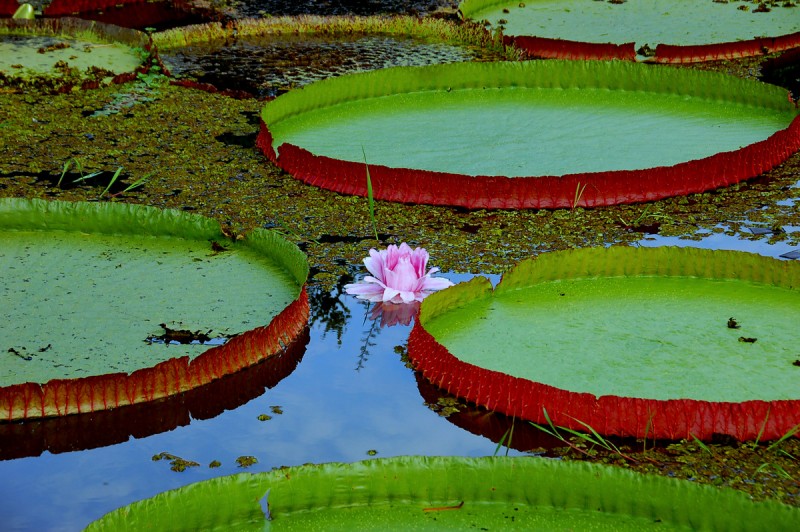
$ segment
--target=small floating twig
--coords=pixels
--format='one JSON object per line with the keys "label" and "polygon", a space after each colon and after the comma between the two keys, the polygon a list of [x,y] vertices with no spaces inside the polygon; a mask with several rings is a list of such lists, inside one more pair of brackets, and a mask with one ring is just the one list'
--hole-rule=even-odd
{"label": "small floating twig", "polygon": [[457,510],[462,508],[464,504],[464,501],[460,501],[457,505],[451,506],[431,507],[427,508],[423,508],[423,512],[445,511],[452,510]]}

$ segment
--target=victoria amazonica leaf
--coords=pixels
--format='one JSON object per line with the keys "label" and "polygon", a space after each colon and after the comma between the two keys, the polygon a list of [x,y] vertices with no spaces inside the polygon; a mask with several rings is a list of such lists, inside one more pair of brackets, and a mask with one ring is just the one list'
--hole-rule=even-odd
{"label": "victoria amazonica leaf", "polygon": [[[2,417],[44,415],[42,408],[13,403],[13,385],[67,380],[77,386],[81,380],[106,374],[125,375],[163,363],[174,364],[160,392],[169,395],[169,389],[182,391],[242,368],[282,349],[278,340],[288,343],[305,324],[303,285],[308,268],[298,249],[273,232],[259,231],[238,242],[225,238],[216,221],[192,215],[118,203],[69,203],[5,199],[0,201],[0,263],[4,272],[2,282],[3,304],[2,337],[10,354],[0,366],[0,385],[6,394]],[[246,338],[274,322],[282,322],[286,330],[272,330],[260,348],[247,350]],[[121,398],[117,395],[88,399],[90,404],[74,408],[100,409],[99,400],[109,407],[136,400]]]}
{"label": "victoria amazonica leaf", "polygon": [[257,144],[280,166],[306,182],[345,193],[366,194],[363,161],[366,153],[376,199],[494,208],[595,206],[648,200],[724,186],[760,173],[788,157],[800,144],[798,115],[783,89],[715,74],[617,62],[533,62],[456,64],[414,68],[395,68],[318,82],[268,103],[262,114],[264,125]]}
{"label": "victoria amazonica leaf", "polygon": [[[466,0],[458,6],[464,17],[476,21],[487,21],[533,55],[591,58],[600,48],[590,46],[609,43],[628,47],[628,55],[620,58],[633,59],[635,51],[646,45],[655,51],[655,60],[688,61],[716,59],[764,54],[760,47],[767,47],[767,53],[800,46],[800,10],[795,2],[755,3],[735,0],[722,2],[710,0],[631,0],[620,2],[569,0],[533,0],[526,2],[514,2],[499,0]],[[667,53],[660,58],[661,46],[666,46]],[[549,39],[550,41],[538,41],[529,37]]]}
{"label": "victoria amazonica leaf", "polygon": [[800,314],[800,269],[797,264],[743,253],[674,248],[643,249],[612,248],[549,253],[521,263],[507,274],[494,292],[485,278],[454,287],[424,301],[409,347],[409,355],[432,383],[486,407],[514,416],[544,423],[546,411],[555,422],[575,425],[577,419],[606,434],[679,438],[725,433],[741,439],[755,438],[763,426],[771,437],[780,437],[797,424],[798,379],[795,333]]}
{"label": "victoria amazonica leaf", "polygon": [[772,502],[754,503],[742,493],[583,462],[565,462],[535,458],[486,457],[482,458],[408,456],[344,464],[339,463],[283,468],[267,473],[234,475],[196,483],[113,511],[90,525],[86,531],[163,529],[179,530],[449,530],[518,528],[528,530],[583,529],[618,531],[707,529],[712,530],[741,530],[743,523],[760,530],[774,530],[790,527],[798,518],[798,509]]}
{"label": "victoria amazonica leaf", "polygon": [[2,84],[11,90],[22,91],[31,84],[44,91],[67,92],[76,87],[93,88],[113,82],[128,81],[135,78],[137,71],[144,72],[148,67],[144,63],[142,49],[148,46],[147,35],[138,31],[102,23],[67,17],[50,19],[22,20],[5,19],[0,21],[0,71],[3,75]]}

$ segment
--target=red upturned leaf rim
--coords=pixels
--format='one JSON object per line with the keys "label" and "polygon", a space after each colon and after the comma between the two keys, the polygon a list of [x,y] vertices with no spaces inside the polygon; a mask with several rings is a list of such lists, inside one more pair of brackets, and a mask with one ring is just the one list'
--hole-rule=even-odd
{"label": "red upturned leaf rim", "polygon": [[194,420],[212,419],[225,411],[234,409],[262,395],[292,373],[303,358],[310,338],[307,326],[299,337],[286,346],[282,352],[272,355],[250,367],[179,394],[148,402],[125,406],[120,409],[98,410],[89,413],[28,420],[22,423],[0,423],[0,461],[40,455],[46,451],[55,454],[99,448],[125,442],[132,438],[142,438],[170,431],[178,427],[187,426]]}
{"label": "red upturned leaf rim", "polygon": [[[766,55],[791,50],[800,47],[800,32],[776,37],[761,37],[743,41],[695,45],[682,45],[658,44],[655,48],[653,56],[647,58],[645,62],[668,64],[678,64],[739,59]],[[574,60],[614,60],[637,61],[637,55],[634,43],[615,44],[611,43],[590,43],[561,39],[532,36],[503,36],[503,43],[514,46],[531,58]]]}
{"label": "red upturned leaf rim", "polygon": [[[453,88],[525,86],[564,87],[602,87],[606,89],[662,92],[677,91],[688,96],[730,98],[784,108],[790,113],[798,113],[787,92],[776,87],[709,72],[681,70],[615,61],[547,61],[496,63],[461,63],[429,67],[395,68],[326,80],[286,94],[266,104],[262,113],[260,129],[256,144],[273,163],[305,183],[340,193],[362,196],[368,196],[363,161],[349,161],[312,153],[303,147],[285,142],[274,148],[275,140],[270,127],[286,117],[338,103],[417,91],[448,91]],[[522,209],[594,207],[651,201],[721,188],[758,176],[783,162],[800,148],[800,116],[795,116],[786,129],[780,129],[767,138],[740,148],[668,166],[629,170],[618,170],[524,177],[480,176],[369,164],[374,199],[405,203],[458,206],[470,209]]]}
{"label": "red upturned leaf rim", "polygon": [[[280,266],[297,284],[297,297],[266,325],[239,334],[220,346],[214,347],[191,359],[187,356],[169,359],[129,373],[112,373],[65,379],[52,379],[44,383],[27,382],[0,387],[0,422],[54,417],[93,412],[146,403],[183,393],[240,371],[281,353],[302,334],[308,323],[309,307],[305,281],[308,271],[307,261],[298,248],[273,232],[256,230],[249,237],[250,246],[266,255],[271,255]],[[142,206],[117,203],[74,203],[54,201],[11,199],[0,199],[0,220],[4,229],[67,230],[112,234],[141,233],[156,235],[182,236],[189,239],[212,239],[224,243],[227,238],[216,221],[202,216]]]}
{"label": "red upturned leaf rim", "polygon": [[563,442],[547,434],[543,431],[527,423],[517,423],[517,419],[500,413],[489,411],[479,406],[460,403],[456,409],[447,415],[437,409],[439,402],[443,395],[450,397],[445,391],[437,387],[418,372],[414,372],[418,391],[425,404],[435,411],[448,422],[461,429],[475,435],[483,437],[510,449],[514,449],[524,452],[539,448],[550,449],[557,447],[563,447]]}
{"label": "red upturned leaf rim", "polygon": [[20,5],[17,0],[0,0],[0,16],[11,16],[19,9]]}
{"label": "red upturned leaf rim", "polygon": [[[542,424],[549,423],[579,431],[587,431],[587,424],[600,434],[628,437],[676,440],[694,437],[708,441],[716,434],[730,435],[738,440],[775,440],[795,430],[800,423],[800,400],[748,400],[740,402],[718,402],[688,398],[666,400],[575,392],[488,369],[460,360],[425,329],[426,318],[445,311],[452,304],[462,305],[470,300],[471,295],[451,296],[461,284],[432,295],[423,302],[420,314],[414,324],[408,342],[408,356],[417,371],[435,386],[461,398],[505,415]],[[599,275],[594,269],[594,259],[616,264],[617,275],[633,274],[643,268],[651,275],[663,275],[672,267],[664,254],[675,253],[691,259],[681,275],[689,277],[741,278],[796,290],[800,285],[800,267],[795,263],[767,258],[741,252],[710,252],[698,249],[670,248],[638,249],[618,247],[606,249],[587,249],[568,252],[553,252],[547,260],[558,261],[560,257],[586,258],[565,269],[569,272],[564,278]],[[516,268],[534,272],[537,259],[520,262]],[[526,280],[515,278],[507,289],[523,286]],[[637,255],[649,255],[646,267],[638,263]],[[730,265],[736,265],[738,271],[723,273]],[[549,269],[542,276],[549,279],[552,273]],[[709,259],[693,262],[699,257]]]}
{"label": "red upturned leaf rim", "polygon": [[[43,15],[50,17],[68,16],[80,13],[86,13],[100,11],[114,7],[145,3],[145,0],[53,0],[44,8]],[[195,7],[190,0],[146,0],[149,3],[165,4],[172,8],[176,9],[187,10]]]}
{"label": "red upturned leaf rim", "polygon": [[113,373],[73,379],[54,379],[42,384],[29,382],[0,388],[0,421],[13,421],[54,417],[103,411],[131,405],[139,405],[184,393],[250,367],[266,359],[279,355],[302,334],[309,317],[308,297],[304,286],[298,299],[273,319],[268,326],[255,329],[233,338],[224,345],[212,348],[191,360],[186,356],[166,360],[154,366],[128,373]]}

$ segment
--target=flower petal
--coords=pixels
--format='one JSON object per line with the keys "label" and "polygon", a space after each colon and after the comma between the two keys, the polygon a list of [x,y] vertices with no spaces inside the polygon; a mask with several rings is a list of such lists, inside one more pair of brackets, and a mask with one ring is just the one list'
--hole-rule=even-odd
{"label": "flower petal", "polygon": [[413,291],[417,289],[419,279],[411,262],[409,256],[401,256],[397,265],[393,270],[387,271],[387,276],[385,280],[386,285],[400,291]]}
{"label": "flower petal", "polygon": [[383,293],[382,302],[391,302],[398,303],[402,300],[399,298],[400,293],[399,291],[389,287],[387,287]]}
{"label": "flower petal", "polygon": [[397,246],[395,245],[389,245],[386,250],[381,251],[382,257],[383,257],[384,267],[388,270],[393,270],[396,266],[398,260],[401,254]]}
{"label": "flower petal", "polygon": [[353,295],[361,299],[377,302],[382,300],[383,294],[386,286],[378,280],[370,276],[366,276],[361,282],[344,285],[345,290],[348,294]]}
{"label": "flower petal", "polygon": [[432,268],[426,272],[429,256],[427,251],[421,247],[412,249],[407,243],[403,242],[399,245],[390,245],[384,250],[369,249],[369,256],[363,261],[367,269],[372,275],[366,277],[359,283],[345,285],[347,293],[372,301],[401,304],[420,302],[430,293],[454,285],[448,279],[432,277],[433,273],[438,272],[439,268]]}
{"label": "flower petal", "polygon": [[423,280],[421,290],[426,291],[436,291],[444,289],[454,285],[454,283],[449,280],[445,278],[437,277],[428,277],[426,276]]}
{"label": "flower petal", "polygon": [[382,282],[385,282],[385,269],[386,271],[384,253],[376,251],[374,248],[369,250],[370,256],[364,259],[363,261],[368,271],[376,278]]}
{"label": "flower petal", "polygon": [[403,303],[410,303],[418,300],[420,301],[425,297],[421,292],[405,291],[400,291],[400,297]]}
{"label": "flower petal", "polygon": [[418,277],[425,275],[425,271],[429,257],[428,253],[425,249],[420,247],[413,250],[411,254],[411,261],[415,268]]}

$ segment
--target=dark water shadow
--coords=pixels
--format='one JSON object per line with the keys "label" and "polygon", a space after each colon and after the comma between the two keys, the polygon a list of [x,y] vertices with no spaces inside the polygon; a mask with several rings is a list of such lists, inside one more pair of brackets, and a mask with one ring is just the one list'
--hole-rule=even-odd
{"label": "dark water shadow", "polygon": [[761,68],[761,74],[758,78],[764,82],[783,87],[790,91],[793,99],[796,101],[800,100],[800,49],[792,49],[781,54],[764,62]]}
{"label": "dark water shadow", "polygon": [[440,415],[452,424],[473,434],[485,437],[495,443],[503,442],[502,446],[524,452],[533,451],[539,453],[558,447],[564,447],[563,442],[551,436],[524,420],[518,420],[500,413],[489,411],[482,407],[472,404],[468,404],[446,391],[439,388],[423,377],[421,373],[415,371],[415,376],[419,392],[426,404],[435,409],[434,405],[451,404],[456,405],[457,410],[449,413],[439,411]]}

